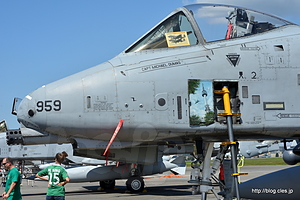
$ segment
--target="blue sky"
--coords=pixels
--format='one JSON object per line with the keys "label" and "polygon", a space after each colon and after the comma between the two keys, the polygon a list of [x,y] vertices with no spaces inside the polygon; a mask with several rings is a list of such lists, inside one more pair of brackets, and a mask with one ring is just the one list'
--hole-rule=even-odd
{"label": "blue sky", "polygon": [[[2,89],[0,103],[0,120],[6,119],[9,128],[19,128],[16,117],[11,114],[12,103],[14,97],[24,98],[27,94],[41,86],[101,63],[115,56],[131,44],[177,7],[197,2],[190,0],[154,0],[150,1],[124,0],[107,1],[97,0],[25,0],[15,0],[13,1],[0,1],[0,57],[1,77],[0,81]],[[226,4],[239,5],[271,13],[296,23],[300,24],[300,15],[298,11],[300,0],[268,0],[264,1],[258,0],[247,1],[241,0],[227,0]],[[199,2],[218,3],[223,2],[208,0]]]}

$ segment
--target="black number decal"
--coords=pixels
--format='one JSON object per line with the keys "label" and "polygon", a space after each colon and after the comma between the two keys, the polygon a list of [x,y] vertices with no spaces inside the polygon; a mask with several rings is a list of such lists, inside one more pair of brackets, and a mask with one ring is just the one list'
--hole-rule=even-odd
{"label": "black number decal", "polygon": [[251,79],[256,79],[256,75],[257,75],[255,71],[251,72],[252,76]]}
{"label": "black number decal", "polygon": [[38,101],[37,104],[37,110],[38,112],[42,112],[43,110],[43,101]]}
{"label": "black number decal", "polygon": [[54,110],[57,111],[61,110],[61,101],[60,100],[56,100],[53,102],[54,106]]}
{"label": "black number decal", "polygon": [[38,101],[36,105],[37,105],[37,112],[41,112],[45,110],[47,112],[53,111],[51,110],[53,109],[55,111],[60,111],[61,109],[61,101],[59,100],[53,100],[55,101],[49,100],[44,101],[46,102],[40,101]]}
{"label": "black number decal", "polygon": [[46,102],[45,100],[45,111],[49,112],[50,111],[52,110],[52,106],[51,105],[52,101],[51,100],[47,100]]}

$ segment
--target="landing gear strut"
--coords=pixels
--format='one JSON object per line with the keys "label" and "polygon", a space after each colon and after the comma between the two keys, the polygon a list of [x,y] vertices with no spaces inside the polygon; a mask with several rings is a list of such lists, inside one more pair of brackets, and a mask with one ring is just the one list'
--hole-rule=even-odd
{"label": "landing gear strut", "polygon": [[228,145],[223,145],[221,146],[218,154],[211,168],[211,164],[212,150],[213,152],[214,143],[205,143],[205,148],[203,152],[204,159],[202,163],[202,167],[200,167],[200,163],[196,163],[192,166],[193,168],[191,172],[191,179],[188,183],[197,183],[198,185],[197,187],[193,186],[192,190],[192,194],[202,193],[201,194],[201,198],[202,200],[206,200],[207,196],[207,193],[211,191],[216,197],[218,199],[218,195],[214,189],[214,187],[222,183],[215,184],[211,181],[214,180],[214,182],[218,182],[218,178],[214,176],[214,175],[219,168],[221,164],[228,149]]}

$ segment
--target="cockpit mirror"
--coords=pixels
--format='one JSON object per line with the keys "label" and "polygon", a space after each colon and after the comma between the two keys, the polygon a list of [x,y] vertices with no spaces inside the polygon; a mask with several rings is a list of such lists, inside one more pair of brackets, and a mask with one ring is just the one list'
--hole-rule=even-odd
{"label": "cockpit mirror", "polygon": [[19,98],[14,98],[12,110],[12,114],[15,115],[17,115],[17,112],[20,102],[23,100]]}

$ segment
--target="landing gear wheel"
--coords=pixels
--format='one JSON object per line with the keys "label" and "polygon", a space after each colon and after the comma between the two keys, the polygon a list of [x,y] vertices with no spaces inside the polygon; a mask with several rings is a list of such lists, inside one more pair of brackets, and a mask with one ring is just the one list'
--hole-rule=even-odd
{"label": "landing gear wheel", "polygon": [[115,186],[115,180],[106,180],[104,181],[100,181],[99,184],[100,182],[100,187],[104,189],[113,189]]}
{"label": "landing gear wheel", "polygon": [[135,193],[142,192],[144,189],[144,183],[143,178],[139,177],[130,177],[126,182],[127,189],[132,192]]}

